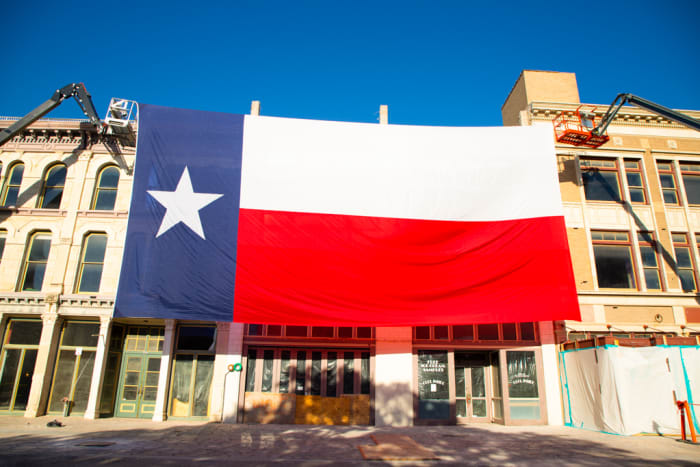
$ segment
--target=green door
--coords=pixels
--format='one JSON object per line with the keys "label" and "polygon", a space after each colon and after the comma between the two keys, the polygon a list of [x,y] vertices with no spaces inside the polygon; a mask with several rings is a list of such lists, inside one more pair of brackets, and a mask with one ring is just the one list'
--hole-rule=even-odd
{"label": "green door", "polygon": [[154,415],[157,394],[162,350],[163,328],[155,327],[129,327],[125,341],[125,348],[121,366],[119,385],[116,404],[116,417],[150,418]]}

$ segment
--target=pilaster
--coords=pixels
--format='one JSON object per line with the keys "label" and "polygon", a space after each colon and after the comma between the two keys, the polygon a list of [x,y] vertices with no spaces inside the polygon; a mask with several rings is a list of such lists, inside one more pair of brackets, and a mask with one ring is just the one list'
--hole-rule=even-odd
{"label": "pilaster", "polygon": [[94,419],[99,417],[99,409],[102,390],[102,385],[106,363],[106,355],[108,350],[110,339],[111,324],[112,318],[109,316],[100,316],[100,327],[98,341],[98,345],[96,351],[88,402],[84,417],[88,419]]}
{"label": "pilaster", "polygon": [[545,386],[544,390],[547,412],[547,423],[550,425],[563,425],[563,410],[560,384],[556,338],[552,321],[539,322],[539,332],[541,344],[543,371],[543,377]]}
{"label": "pilaster", "polygon": [[24,416],[29,418],[38,416],[45,412],[51,383],[52,368],[55,357],[57,341],[59,337],[60,328],[58,315],[56,312],[56,303],[49,303],[49,310],[41,316],[43,324],[40,339],[27,407]]}
{"label": "pilaster", "polygon": [[230,323],[226,347],[224,354],[224,361],[226,368],[223,378],[223,401],[222,414],[221,418],[224,423],[236,423],[238,415],[238,408],[240,381],[242,371],[228,371],[228,366],[242,363],[243,336],[244,334],[244,324],[240,323]]}
{"label": "pilaster", "polygon": [[412,327],[377,327],[376,331],[375,380],[375,426],[409,426],[413,424],[413,395],[412,384],[413,380]]}
{"label": "pilaster", "polygon": [[167,407],[166,399],[168,391],[170,370],[170,363],[172,359],[175,336],[174,334],[176,321],[171,319],[165,320],[165,326],[163,348],[161,359],[158,387],[156,401],[156,405],[154,411],[153,421],[164,421],[167,417],[166,411]]}

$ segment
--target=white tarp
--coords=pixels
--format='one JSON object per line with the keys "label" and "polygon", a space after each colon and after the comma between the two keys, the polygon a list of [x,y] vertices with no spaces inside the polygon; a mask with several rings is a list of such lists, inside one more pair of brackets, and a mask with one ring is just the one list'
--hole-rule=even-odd
{"label": "white tarp", "polygon": [[[636,348],[612,346],[561,352],[562,385],[565,409],[565,420],[567,425],[612,433],[628,435],[639,433],[680,433],[680,419],[675,400],[686,400],[690,403],[700,398],[700,347],[661,346]],[[696,431],[699,425],[694,415]]]}

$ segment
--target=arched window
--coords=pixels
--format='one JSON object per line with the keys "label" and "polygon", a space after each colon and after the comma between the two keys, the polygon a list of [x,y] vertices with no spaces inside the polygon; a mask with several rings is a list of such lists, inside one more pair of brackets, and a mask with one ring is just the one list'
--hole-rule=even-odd
{"label": "arched window", "polygon": [[14,206],[16,205],[24,171],[24,163],[18,162],[11,166],[8,170],[5,181],[5,185],[2,194],[2,207]]}
{"label": "arched window", "polygon": [[82,249],[81,257],[76,286],[76,293],[99,292],[107,241],[107,236],[103,233],[91,233],[85,236]]}
{"label": "arched window", "polygon": [[59,209],[65,184],[66,174],[66,166],[62,164],[56,164],[47,170],[45,174],[41,195],[38,201],[38,207],[45,209]]}
{"label": "arched window", "polygon": [[25,254],[25,258],[22,270],[22,275],[20,281],[20,291],[41,291],[45,272],[51,245],[51,234],[48,232],[35,232],[30,237]]}
{"label": "arched window", "polygon": [[113,210],[115,205],[119,176],[120,175],[119,170],[116,166],[107,166],[102,169],[98,175],[91,207],[92,210]]}

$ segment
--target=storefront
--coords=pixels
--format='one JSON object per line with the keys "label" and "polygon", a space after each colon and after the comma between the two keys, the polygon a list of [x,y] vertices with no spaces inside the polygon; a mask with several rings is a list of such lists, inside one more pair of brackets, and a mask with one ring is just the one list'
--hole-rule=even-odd
{"label": "storefront", "polygon": [[350,328],[248,325],[246,329],[247,344],[244,349],[244,365],[245,374],[241,381],[239,404],[242,423],[321,424],[343,425],[354,424],[366,425],[371,423],[372,377],[374,364],[371,346],[372,328]]}
{"label": "storefront", "polygon": [[5,330],[0,365],[0,413],[21,414],[26,409],[29,396],[40,339],[43,322],[39,319],[29,319],[13,318],[8,321]]}
{"label": "storefront", "polygon": [[542,354],[537,342],[535,327],[532,323],[507,323],[498,325],[419,327],[414,330],[414,385],[417,389],[414,398],[414,424],[457,424],[481,422],[508,424],[546,424],[546,412],[545,399],[541,393],[544,388]]}

